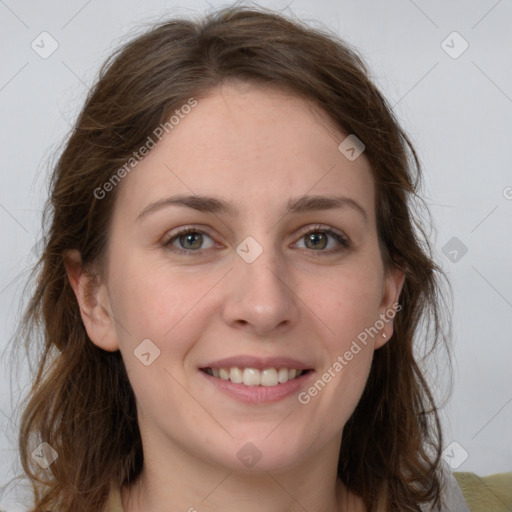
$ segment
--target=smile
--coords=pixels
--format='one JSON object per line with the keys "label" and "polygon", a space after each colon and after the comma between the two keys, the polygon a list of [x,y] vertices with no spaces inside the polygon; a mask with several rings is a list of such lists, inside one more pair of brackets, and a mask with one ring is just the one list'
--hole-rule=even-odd
{"label": "smile", "polygon": [[240,367],[214,368],[207,368],[201,369],[210,376],[237,384],[242,384],[246,386],[263,386],[267,387],[276,386],[298,378],[309,370],[303,370],[284,368],[268,368],[261,370],[249,367],[243,368]]}

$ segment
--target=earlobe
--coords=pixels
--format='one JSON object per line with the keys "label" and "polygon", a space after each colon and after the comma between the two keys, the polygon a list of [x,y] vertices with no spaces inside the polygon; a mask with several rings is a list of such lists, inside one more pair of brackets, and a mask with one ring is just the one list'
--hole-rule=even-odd
{"label": "earlobe", "polygon": [[399,310],[399,299],[405,280],[405,271],[393,265],[388,271],[384,282],[382,300],[379,310],[380,316],[379,320],[384,324],[375,340],[374,348],[378,349],[388,342],[393,333],[393,328],[394,318]]}
{"label": "earlobe", "polygon": [[110,310],[110,306],[106,292],[105,285],[101,283],[98,277],[92,274],[85,269],[82,263],[80,252],[76,250],[68,250],[63,256],[64,264],[69,281],[77,300],[80,311],[81,317],[89,337],[94,344],[103,349],[109,351],[115,351],[119,349],[115,331],[115,327]]}

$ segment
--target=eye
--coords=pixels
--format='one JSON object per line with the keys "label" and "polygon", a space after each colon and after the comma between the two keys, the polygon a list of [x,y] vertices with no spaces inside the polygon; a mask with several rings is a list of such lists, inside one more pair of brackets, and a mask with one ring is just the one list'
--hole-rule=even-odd
{"label": "eye", "polygon": [[[323,254],[330,254],[339,252],[350,247],[350,243],[347,237],[331,228],[318,225],[309,228],[301,233],[300,240],[305,240],[305,248]],[[170,235],[167,239],[163,241],[163,245],[170,250],[187,254],[198,254],[207,249],[214,247],[215,243],[212,238],[200,228],[190,226]],[[205,237],[210,240],[210,244],[206,247],[203,246]],[[327,248],[330,242],[331,247]]]}
{"label": "eye", "polygon": [[213,243],[206,247],[202,247],[205,237],[209,239],[213,242],[213,239],[203,231],[194,227],[189,227],[179,231],[168,238],[163,243],[164,246],[174,251],[189,253],[197,253],[204,249],[210,248],[214,245]]}
{"label": "eye", "polygon": [[[347,237],[332,229],[318,225],[308,229],[308,230],[302,233],[300,240],[304,240],[305,242],[306,249],[312,249],[313,251],[330,254],[335,253],[350,247],[350,243]],[[329,238],[334,241],[329,249],[325,250],[329,244]]]}

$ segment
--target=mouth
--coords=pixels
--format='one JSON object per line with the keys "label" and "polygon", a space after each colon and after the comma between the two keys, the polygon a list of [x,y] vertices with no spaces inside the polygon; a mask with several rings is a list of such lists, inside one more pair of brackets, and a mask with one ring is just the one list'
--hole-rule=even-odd
{"label": "mouth", "polygon": [[234,384],[238,384],[250,387],[258,386],[261,387],[271,387],[278,386],[297,379],[313,370],[309,369],[301,369],[281,367],[280,368],[272,367],[266,368],[261,370],[256,368],[235,366],[233,367],[210,367],[200,368],[201,371],[214,378],[225,381],[229,381]]}

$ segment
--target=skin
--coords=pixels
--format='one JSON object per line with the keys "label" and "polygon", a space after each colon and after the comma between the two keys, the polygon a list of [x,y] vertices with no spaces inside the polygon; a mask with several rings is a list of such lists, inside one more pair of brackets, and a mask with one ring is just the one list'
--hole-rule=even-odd
{"label": "skin", "polygon": [[[138,416],[144,450],[144,468],[139,480],[121,490],[125,512],[174,510],[227,511],[364,510],[361,500],[347,491],[335,475],[343,428],[360,398],[369,373],[373,353],[391,338],[394,322],[388,321],[381,330],[387,337],[369,337],[367,345],[306,405],[299,403],[296,394],[272,404],[244,404],[220,392],[197,369],[208,362],[234,355],[287,356],[306,362],[316,371],[306,389],[349,349],[358,334],[371,326],[398,301],[405,276],[398,268],[385,272],[378,244],[375,211],[375,191],[370,165],[364,154],[350,162],[337,148],[347,134],[335,128],[326,115],[312,104],[279,90],[256,85],[228,83],[211,90],[185,118],[122,181],[113,214],[106,266],[100,283],[88,297],[89,279],[76,252],[69,252],[66,262],[69,277],[80,304],[83,321],[92,342],[108,351],[120,350],[137,400]],[[207,213],[172,205],[136,219],[149,204],[178,193],[215,195],[237,204],[239,215]],[[283,214],[287,199],[303,195],[342,195],[353,199],[366,211],[367,219],[352,207]],[[160,349],[160,356],[146,367],[133,353],[143,339],[150,339]],[[248,236],[252,236],[264,251],[250,264],[237,254],[236,247]],[[240,462],[236,452],[251,441],[263,456],[251,469]],[[178,229],[191,225],[202,230],[204,241],[189,241],[172,237]],[[305,231],[321,223],[318,247],[308,242]],[[351,241],[347,249],[321,229],[331,228]],[[183,254],[179,249],[200,247],[202,254]],[[164,245],[171,238],[173,251]]]}

